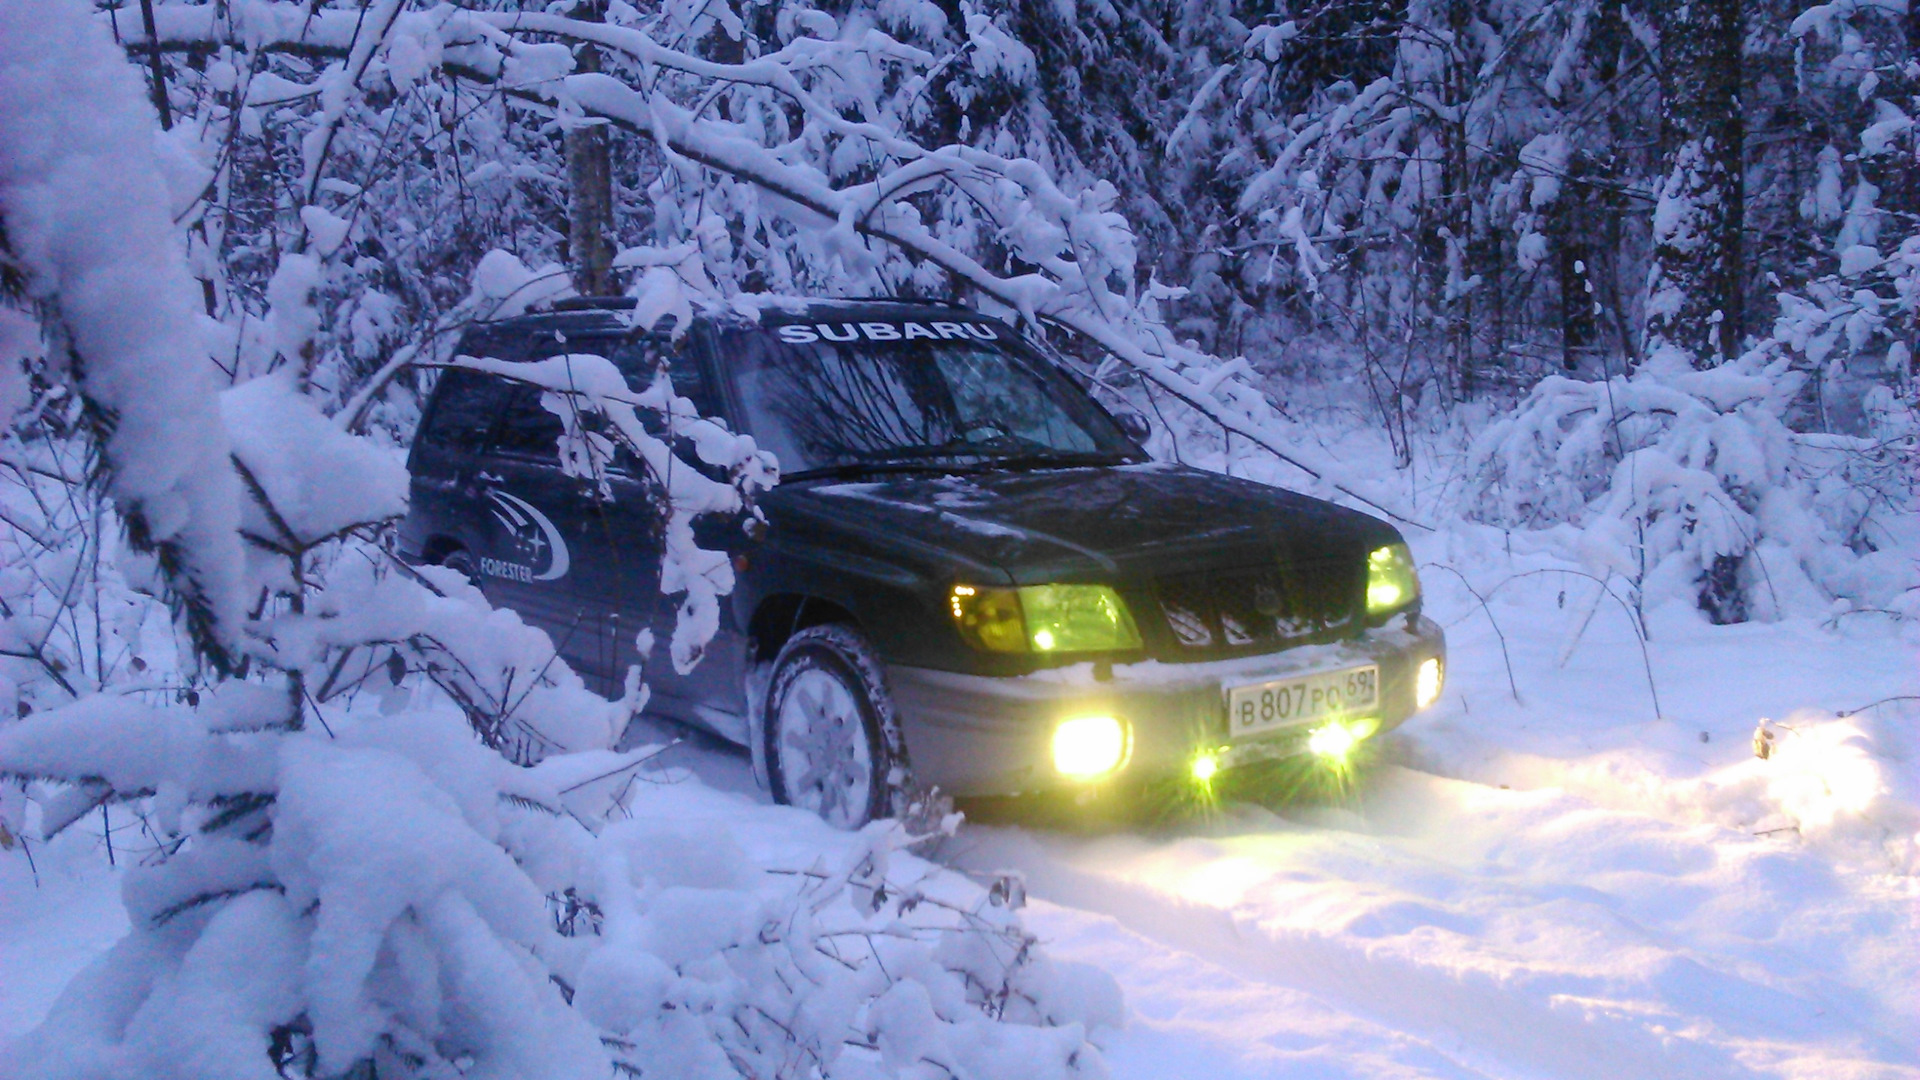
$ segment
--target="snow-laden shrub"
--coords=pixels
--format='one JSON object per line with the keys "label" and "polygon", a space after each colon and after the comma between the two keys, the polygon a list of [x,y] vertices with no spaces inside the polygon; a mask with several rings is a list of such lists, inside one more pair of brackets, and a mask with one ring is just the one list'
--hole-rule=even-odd
{"label": "snow-laden shrub", "polygon": [[[1717,622],[1827,611],[1836,596],[1871,608],[1916,607],[1916,565],[1876,520],[1877,507],[1847,471],[1822,460],[1837,445],[1833,437],[1796,435],[1783,420],[1804,378],[1786,353],[1772,344],[1712,370],[1696,370],[1676,351],[1657,356],[1631,374],[1593,382],[1551,376],[1474,441],[1467,467],[1467,510],[1475,518],[1508,527],[1539,528],[1567,522],[1579,528],[1578,552],[1596,573],[1620,575],[1635,583],[1643,606],[1678,597],[1694,598]],[[1872,447],[1842,447],[1841,451],[1872,453]]]}
{"label": "snow-laden shrub", "polygon": [[0,721],[130,678],[139,678],[146,665],[145,640],[164,610],[150,590],[139,589],[153,578],[113,532],[97,526],[114,515],[105,491],[84,482],[97,444],[86,434],[80,398],[63,392],[37,393],[11,426],[0,430],[0,561]]}
{"label": "snow-laden shrub", "polygon": [[1087,1028],[1119,1021],[1119,997],[1110,979],[1086,969],[1048,964],[1002,897],[897,854],[910,840],[896,823],[879,823],[807,865],[756,867],[724,829],[654,815],[598,829],[630,796],[635,768],[656,749],[554,755],[527,769],[480,748],[452,708],[363,709],[331,719],[331,732],[258,726],[279,704],[237,682],[198,709],[156,708],[105,695],[0,731],[0,760],[9,771],[111,787],[116,798],[144,796],[161,847],[125,879],[132,932],[67,988],[42,1026],[15,1046],[0,1075],[25,1078],[359,1076],[666,1077],[953,1076],[1063,1078],[1105,1074]]}
{"label": "snow-laden shrub", "polygon": [[599,873],[597,885],[569,895],[591,912],[598,934],[581,969],[573,1003],[600,1029],[622,1071],[690,1078],[939,1076],[1065,1078],[1104,1076],[1103,1060],[1086,1039],[1090,1028],[1119,1024],[1122,1004],[1112,979],[1093,969],[1045,960],[1013,910],[1013,892],[981,888],[900,853],[914,840],[897,822],[877,822],[804,867],[754,867],[730,832],[712,823],[660,822],[648,816],[607,828],[593,849]]}
{"label": "snow-laden shrub", "polygon": [[[237,466],[253,499],[241,523],[252,554],[245,573],[262,597],[242,642],[251,672],[172,697],[116,686],[0,727],[0,780],[29,782],[43,838],[107,803],[127,804],[152,843],[124,888],[132,932],[66,990],[43,1025],[11,1050],[0,1075],[23,1078],[432,1077],[752,1076],[918,1076],[935,1067],[970,1076],[1101,1076],[1087,1028],[1118,1020],[1117,993],[1104,977],[1047,965],[1006,905],[949,878],[936,887],[889,870],[908,838],[897,824],[874,827],[837,855],[756,871],[737,844],[628,822],[595,835],[622,808],[651,749],[610,751],[641,698],[599,699],[556,656],[546,635],[497,610],[453,570],[403,568],[361,535],[402,507],[405,474],[385,451],[323,419],[290,379],[269,375],[228,392],[221,403]],[[713,503],[682,507],[688,517],[739,502],[730,485],[706,480]],[[552,392],[556,409],[594,399],[590,377]]]}
{"label": "snow-laden shrub", "polygon": [[[309,11],[317,37],[352,53],[321,78],[330,87],[303,144],[297,235],[274,235],[266,317],[220,328],[234,388],[223,395],[195,326],[198,303],[152,158],[156,140],[136,74],[85,5],[41,0],[0,10],[0,300],[0,403],[11,412],[40,393],[20,363],[99,421],[73,438],[82,469],[45,478],[69,491],[107,476],[114,507],[96,502],[75,546],[40,537],[36,560],[77,562],[111,555],[99,540],[124,523],[159,554],[147,578],[183,597],[191,636],[145,680],[115,679],[96,661],[93,682],[48,693],[30,717],[0,717],[0,817],[48,836],[112,802],[137,818],[146,844],[125,884],[130,934],[68,989],[41,1028],[4,1050],[0,1077],[592,1077],[696,1067],[748,1076],[1100,1075],[1083,1023],[1117,1018],[1112,982],[1045,965],[1013,917],[981,890],[888,877],[902,834],[876,828],[845,856],[755,875],[739,852],[697,837],[673,847],[599,827],[625,803],[647,751],[608,750],[644,698],[636,672],[618,703],[589,694],[546,639],[448,572],[400,567],[382,542],[405,503],[407,477],[390,450],[347,433],[366,401],[330,420],[314,404],[344,390],[316,378],[317,294],[355,225],[318,205],[323,165],[376,50],[327,11]],[[742,511],[772,466],[661,386],[634,397],[598,358],[572,357],[543,400],[568,422],[562,450],[587,483],[616,443],[652,468],[668,513],[672,576],[687,595],[675,660],[697,658],[717,595],[732,587],[725,560],[691,543],[694,516]],[[395,76],[439,62],[433,26],[388,4],[372,29]],[[565,46],[515,43],[474,24],[513,53],[506,77],[544,80],[572,65]],[[707,482],[668,442],[683,437],[730,479]],[[165,34],[212,9],[159,4]],[[206,66],[224,95],[238,74],[225,56]],[[636,420],[635,408],[654,413],[662,439]],[[390,336],[363,304],[373,338]],[[74,433],[39,431],[42,446]]]}
{"label": "snow-laden shrub", "polygon": [[436,1041],[483,1059],[495,1075],[586,1075],[599,1050],[590,1032],[551,991],[544,970],[566,959],[544,918],[544,898],[503,844],[519,805],[563,805],[553,773],[575,760],[522,770],[480,747],[454,713],[417,711],[309,733],[285,730],[281,697],[232,682],[198,709],[149,707],[127,697],[101,696],[28,719],[0,734],[0,759],[10,773],[103,790],[103,797],[146,800],[159,845],[152,862],[128,872],[124,895],[134,930],[67,988],[43,1025],[19,1045],[4,1070],[20,1077],[270,1077],[278,1060],[288,1075],[339,1075],[366,1061],[382,1076],[397,1073],[390,1061],[442,1061]]}
{"label": "snow-laden shrub", "polygon": [[[619,735],[627,713],[588,692],[555,659],[547,637],[493,611],[455,576],[410,577],[359,535],[405,509],[405,474],[386,452],[329,424],[287,378],[267,377],[226,393],[219,402],[236,469],[252,497],[240,524],[250,557],[239,570],[259,597],[238,646],[252,675],[203,683],[167,699],[141,686],[111,686],[0,730],[0,774],[30,782],[43,837],[107,802],[131,803],[153,843],[149,864],[131,875],[125,898],[137,930],[76,987],[11,1068],[22,1075],[270,1076],[270,1048],[288,1043],[304,1022],[335,1073],[384,1052],[425,1059],[442,1021],[390,1016],[375,970],[384,950],[424,950],[444,966],[445,987],[421,987],[494,1030],[552,1015],[564,1050],[567,1013],[546,1001],[546,980],[524,971],[512,949],[539,946],[544,900],[500,843],[499,799],[564,809],[580,769],[622,765],[605,749],[524,771],[485,749],[456,709],[407,712],[410,672],[421,670],[472,704],[507,700],[506,680],[519,671],[521,687],[502,714],[545,748],[606,748]],[[596,1054],[596,1041],[575,1021],[577,1047]]]}

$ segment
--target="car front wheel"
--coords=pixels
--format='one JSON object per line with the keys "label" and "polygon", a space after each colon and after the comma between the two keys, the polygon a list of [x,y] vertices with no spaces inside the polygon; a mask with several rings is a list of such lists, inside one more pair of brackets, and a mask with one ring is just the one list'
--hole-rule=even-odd
{"label": "car front wheel", "polygon": [[856,829],[873,820],[893,815],[905,769],[897,748],[891,703],[877,656],[862,634],[844,625],[824,625],[804,629],[788,640],[777,655],[765,698],[764,733],[769,785],[774,801],[808,809],[838,828]]}
{"label": "car front wheel", "polygon": [[456,547],[444,554],[438,561],[440,565],[463,574],[474,587],[482,588],[482,580],[478,566],[471,555],[466,549]]}

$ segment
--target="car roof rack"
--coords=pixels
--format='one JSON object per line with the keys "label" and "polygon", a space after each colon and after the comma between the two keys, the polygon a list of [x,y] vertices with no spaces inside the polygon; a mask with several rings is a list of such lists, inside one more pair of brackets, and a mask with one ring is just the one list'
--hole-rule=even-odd
{"label": "car roof rack", "polygon": [[[569,297],[555,300],[543,310],[553,312],[573,312],[599,310],[631,310],[637,303],[636,297],[620,295],[590,295]],[[896,295],[806,298],[809,302],[822,304],[887,303],[907,305],[937,306],[961,310],[971,310],[959,301],[948,298],[917,297]]]}
{"label": "car roof rack", "polygon": [[938,306],[971,311],[957,300],[945,298],[917,297],[893,295],[882,296],[835,298],[823,298],[818,302],[825,303],[890,303],[908,305]]}

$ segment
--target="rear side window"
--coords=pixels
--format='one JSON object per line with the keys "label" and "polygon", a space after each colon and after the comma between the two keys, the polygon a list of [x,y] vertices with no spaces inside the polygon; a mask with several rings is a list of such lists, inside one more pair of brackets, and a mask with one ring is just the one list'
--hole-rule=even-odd
{"label": "rear side window", "polygon": [[423,442],[440,449],[475,454],[484,449],[500,410],[507,386],[502,380],[471,371],[450,368],[441,374],[431,415],[420,437]]}
{"label": "rear side window", "polygon": [[[541,405],[542,389],[497,376],[461,369],[443,371],[434,408],[419,436],[422,442],[442,449],[472,453],[487,452],[552,464],[559,463],[558,446],[565,428],[561,418]],[[464,342],[460,352],[501,358],[538,360],[571,352],[609,357],[636,393],[645,391],[659,371],[665,370],[677,394],[690,399],[702,415],[716,415],[719,403],[695,356],[656,338],[619,338],[596,334],[566,338],[543,330],[522,340]],[[591,432],[605,424],[598,414],[581,417],[582,426]],[[617,456],[615,470],[631,471],[623,453]],[[643,411],[643,422],[654,429],[656,417]]]}

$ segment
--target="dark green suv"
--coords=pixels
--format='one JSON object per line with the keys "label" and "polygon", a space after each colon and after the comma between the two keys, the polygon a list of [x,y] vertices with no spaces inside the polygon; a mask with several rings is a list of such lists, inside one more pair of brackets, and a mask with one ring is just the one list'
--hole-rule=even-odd
{"label": "dark green suv", "polygon": [[466,568],[495,600],[547,629],[570,664],[608,691],[639,664],[653,692],[650,708],[748,745],[772,795],[850,827],[898,811],[912,789],[936,787],[952,795],[1004,795],[1170,776],[1197,783],[1247,760],[1315,753],[1334,759],[1433,702],[1443,680],[1444,635],[1420,613],[1419,584],[1401,535],[1384,521],[1312,497],[1152,459],[1138,445],[1144,421],[1111,413],[1004,324],[960,308],[898,302],[823,301],[700,317],[677,338],[632,329],[618,306],[587,304],[475,326],[459,352],[513,361],[584,352],[608,356],[638,389],[666,370],[679,394],[778,456],[782,481],[759,500],[768,528],[749,541],[734,522],[703,521],[703,546],[731,551],[738,578],[701,663],[683,673],[666,657],[678,606],[660,593],[661,523],[648,478],[619,460],[604,487],[564,476],[556,449],[562,426],[531,386],[466,370],[447,371],[435,386],[412,452],[413,504],[401,534],[405,557]]}

